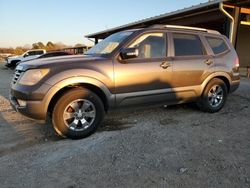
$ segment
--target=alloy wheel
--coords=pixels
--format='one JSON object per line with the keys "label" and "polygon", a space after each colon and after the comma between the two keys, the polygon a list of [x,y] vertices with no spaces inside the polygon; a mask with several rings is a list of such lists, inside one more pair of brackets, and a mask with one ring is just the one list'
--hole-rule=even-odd
{"label": "alloy wheel", "polygon": [[63,115],[64,122],[68,128],[69,127],[71,130],[76,131],[82,131],[90,127],[93,123],[95,119],[96,115],[96,110],[94,104],[88,100],[84,99],[77,99],[69,104],[65,109]]}
{"label": "alloy wheel", "polygon": [[222,87],[219,85],[214,85],[210,90],[208,93],[208,99],[209,103],[211,106],[216,108],[217,107],[222,103],[224,95]]}

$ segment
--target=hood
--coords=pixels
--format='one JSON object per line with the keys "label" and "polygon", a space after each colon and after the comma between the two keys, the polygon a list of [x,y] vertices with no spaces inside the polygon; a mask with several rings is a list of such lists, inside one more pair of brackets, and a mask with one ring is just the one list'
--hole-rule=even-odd
{"label": "hood", "polygon": [[36,59],[24,62],[21,62],[18,66],[18,68],[24,70],[38,68],[48,68],[53,67],[64,66],[70,64],[74,65],[75,64],[86,62],[89,62],[101,60],[105,60],[107,58],[102,57],[85,55],[67,55],[65,56],[61,56],[48,58]]}
{"label": "hood", "polygon": [[16,56],[11,56],[7,58],[9,59],[15,59],[20,57],[22,56],[14,55]]}

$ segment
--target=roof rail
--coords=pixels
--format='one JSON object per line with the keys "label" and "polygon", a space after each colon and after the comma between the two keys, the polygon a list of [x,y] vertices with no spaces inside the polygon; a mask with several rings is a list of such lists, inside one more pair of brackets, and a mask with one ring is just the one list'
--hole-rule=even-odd
{"label": "roof rail", "polygon": [[206,29],[202,28],[194,27],[185,26],[175,25],[154,25],[150,27],[153,28],[163,28],[176,29],[189,30],[198,31],[210,33],[215,34],[219,34],[221,33],[215,30]]}

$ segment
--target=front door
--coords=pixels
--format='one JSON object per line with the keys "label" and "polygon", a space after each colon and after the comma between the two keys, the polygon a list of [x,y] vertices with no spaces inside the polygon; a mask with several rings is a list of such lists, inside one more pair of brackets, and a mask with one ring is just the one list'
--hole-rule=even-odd
{"label": "front door", "polygon": [[167,38],[166,33],[157,32],[155,33],[146,33],[141,35],[135,39],[132,43],[127,46],[129,48],[137,48],[139,53],[138,57],[133,59],[123,60],[116,60],[114,63],[114,72],[116,97],[116,101],[117,105],[125,105],[144,104],[160,102],[169,99],[168,95],[171,95],[172,88],[171,84],[172,78],[172,64],[171,59],[167,57],[168,51],[168,42]]}

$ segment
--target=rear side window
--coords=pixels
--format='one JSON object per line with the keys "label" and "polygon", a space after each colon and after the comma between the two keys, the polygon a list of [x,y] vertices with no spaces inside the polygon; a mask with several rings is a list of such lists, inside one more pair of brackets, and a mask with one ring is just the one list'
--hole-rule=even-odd
{"label": "rear side window", "polygon": [[224,40],[220,38],[208,37],[206,37],[207,40],[210,46],[214,53],[215,54],[219,54],[224,52],[228,50],[228,49],[227,45],[226,45]]}
{"label": "rear side window", "polygon": [[175,56],[192,56],[203,55],[204,53],[204,49],[200,39],[197,35],[188,34],[174,33],[173,32],[173,37],[175,52]]}

